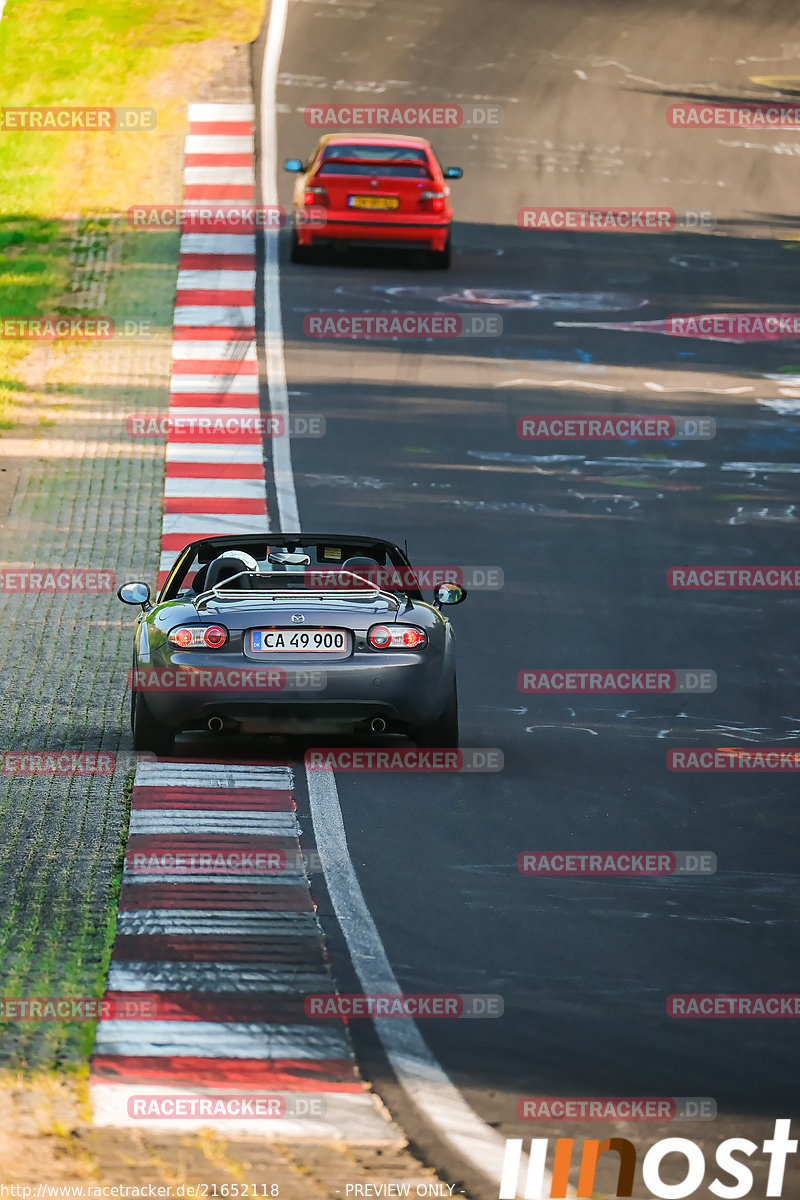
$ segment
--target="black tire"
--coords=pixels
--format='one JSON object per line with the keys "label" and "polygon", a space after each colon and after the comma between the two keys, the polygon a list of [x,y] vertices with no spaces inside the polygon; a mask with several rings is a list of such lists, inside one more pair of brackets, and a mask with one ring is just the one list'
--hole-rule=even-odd
{"label": "black tire", "polygon": [[419,728],[415,731],[414,740],[419,747],[443,748],[457,748],[459,744],[459,727],[457,685],[454,678],[451,694],[441,715],[431,724]]}
{"label": "black tire", "polygon": [[451,267],[452,249],[451,236],[448,234],[447,240],[443,251],[429,251],[429,262],[431,267],[435,269],[448,269]]}
{"label": "black tire", "polygon": [[290,261],[295,264],[310,264],[313,260],[313,247],[300,244],[296,229],[292,231],[290,254]]}
{"label": "black tire", "polygon": [[134,691],[132,701],[132,725],[134,751],[150,751],[158,756],[169,756],[174,748],[175,733],[172,729],[157,722],[152,715],[141,693]]}

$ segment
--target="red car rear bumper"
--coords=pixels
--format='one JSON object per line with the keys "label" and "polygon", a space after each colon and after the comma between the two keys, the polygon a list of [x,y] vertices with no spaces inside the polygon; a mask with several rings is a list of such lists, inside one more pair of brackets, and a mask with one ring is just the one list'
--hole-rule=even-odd
{"label": "red car rear bumper", "polygon": [[451,217],[446,214],[433,214],[429,216],[415,216],[399,215],[393,218],[384,213],[366,216],[362,213],[355,215],[349,211],[327,210],[324,222],[318,220],[305,224],[300,213],[296,214],[296,229],[300,245],[309,246],[319,240],[336,240],[412,244],[438,251],[443,251],[450,231]]}

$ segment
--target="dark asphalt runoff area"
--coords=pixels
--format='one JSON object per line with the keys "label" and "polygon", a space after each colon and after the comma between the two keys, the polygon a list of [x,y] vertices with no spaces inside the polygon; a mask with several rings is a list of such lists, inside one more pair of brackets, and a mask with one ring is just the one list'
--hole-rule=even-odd
{"label": "dark asphalt runoff area", "polygon": [[[449,103],[503,106],[502,126],[437,130],[430,136],[441,163],[465,169],[452,188],[455,213],[453,269],[436,272],[415,256],[358,249],[294,267],[284,246],[280,280],[291,413],[325,415],[327,435],[292,442],[302,527],[406,539],[414,563],[501,567],[502,590],[476,590],[451,614],[458,633],[462,745],[503,749],[504,771],[470,776],[340,773],[336,776],[352,861],[396,976],[405,992],[500,993],[503,1019],[421,1022],[430,1049],[475,1110],[506,1137],[629,1137],[641,1146],[667,1136],[689,1137],[706,1148],[711,1181],[714,1146],[731,1135],[764,1141],[778,1118],[798,1117],[798,1019],[670,1019],[665,1004],[672,993],[798,993],[798,789],[794,774],[675,774],[665,764],[672,747],[799,747],[798,597],[791,591],[672,592],[665,575],[672,565],[792,565],[798,561],[800,342],[736,343],[667,336],[646,325],[676,313],[798,310],[800,130],[679,129],[666,124],[669,103],[792,98],[800,93],[800,28],[791,3],[646,5],[573,0],[306,2],[291,5],[278,86],[279,157],[308,157],[319,134],[303,121],[304,106],[321,103]],[[717,855],[717,874],[681,878],[530,878],[517,872],[517,855],[532,851],[703,850]],[[516,677],[524,668],[710,668],[719,681],[713,694],[544,696],[520,693]],[[717,436],[706,441],[530,442],[516,437],[519,416],[611,413],[714,418]],[[522,1122],[516,1102],[529,1096],[713,1097],[717,1121],[653,1124]],[[370,311],[500,314],[502,335],[456,339],[338,340],[304,336],[308,313]],[[715,211],[717,229],[646,233],[540,232],[516,227],[520,207],[642,205]],[[369,1029],[354,1028],[366,1069],[415,1143],[438,1165],[459,1172],[383,1072]],[[347,981],[346,953],[329,920],[338,972]],[[784,1196],[796,1191],[800,1174],[790,1158]],[[291,201],[292,176],[281,176],[280,202]],[[778,92],[753,79],[785,75]]]}

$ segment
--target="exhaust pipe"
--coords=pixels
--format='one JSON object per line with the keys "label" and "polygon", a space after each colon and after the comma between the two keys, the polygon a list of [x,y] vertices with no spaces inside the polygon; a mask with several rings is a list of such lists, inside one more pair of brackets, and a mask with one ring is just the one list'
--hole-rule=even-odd
{"label": "exhaust pipe", "polygon": [[220,733],[224,727],[224,723],[222,718],[218,716],[211,716],[207,722],[208,729],[213,733]]}
{"label": "exhaust pipe", "polygon": [[387,724],[384,718],[378,716],[372,719],[370,727],[373,733],[380,734],[386,730]]}

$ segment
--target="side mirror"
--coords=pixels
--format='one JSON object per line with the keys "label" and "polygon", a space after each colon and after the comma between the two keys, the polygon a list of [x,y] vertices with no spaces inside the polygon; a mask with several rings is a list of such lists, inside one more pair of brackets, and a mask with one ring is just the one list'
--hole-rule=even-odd
{"label": "side mirror", "polygon": [[138,605],[145,607],[149,606],[151,592],[148,584],[144,582],[138,581],[124,584],[118,589],[116,594],[120,600],[127,604]]}
{"label": "side mirror", "polygon": [[448,583],[443,583],[438,586],[435,591],[435,602],[436,606],[445,605],[454,605],[463,602],[466,598],[467,592],[465,588],[459,585]]}
{"label": "side mirror", "polygon": [[287,158],[284,165],[286,171],[293,173],[301,173],[305,170],[301,159],[293,158]]}
{"label": "side mirror", "polygon": [[444,173],[444,177],[447,179],[459,179],[463,178],[463,170],[458,167],[447,167]]}

